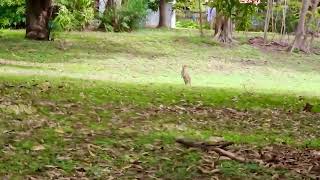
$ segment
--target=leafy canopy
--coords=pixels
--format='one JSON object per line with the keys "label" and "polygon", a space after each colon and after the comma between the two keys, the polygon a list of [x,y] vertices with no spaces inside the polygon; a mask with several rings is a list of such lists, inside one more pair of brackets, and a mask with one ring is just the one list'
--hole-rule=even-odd
{"label": "leafy canopy", "polygon": [[0,28],[16,27],[23,26],[25,23],[25,0],[0,0]]}
{"label": "leafy canopy", "polygon": [[211,7],[215,7],[220,15],[222,15],[230,18],[237,23],[238,28],[243,29],[247,29],[251,24],[252,18],[259,10],[264,8],[266,4],[266,2],[261,3],[260,0],[209,0],[207,4]]}

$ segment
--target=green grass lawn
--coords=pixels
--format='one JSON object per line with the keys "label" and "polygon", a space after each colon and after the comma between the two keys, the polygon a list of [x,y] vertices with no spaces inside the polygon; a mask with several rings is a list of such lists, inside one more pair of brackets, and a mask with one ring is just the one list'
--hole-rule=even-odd
{"label": "green grass lawn", "polygon": [[[175,138],[182,136],[195,139],[206,140],[219,136],[236,143],[236,147],[258,149],[269,146],[282,145],[292,149],[303,150],[307,147],[316,150],[320,150],[320,117],[318,113],[305,113],[301,111],[306,101],[314,104],[313,112],[319,112],[320,64],[320,56],[294,53],[267,52],[251,47],[242,33],[237,34],[238,45],[227,47],[218,44],[209,38],[209,34],[204,38],[198,37],[198,32],[190,30],[142,30],[131,33],[104,33],[96,32],[76,33],[63,33],[58,40],[53,42],[41,42],[24,40],[24,32],[5,30],[0,39],[0,175],[12,179],[38,178],[87,177],[91,179],[104,179],[112,177],[116,179],[209,179],[214,175],[201,172],[199,168],[205,165],[207,153],[199,150],[185,148],[175,143]],[[268,168],[255,164],[243,164],[232,161],[221,161],[218,167],[221,171],[215,176],[225,179],[269,179],[277,175],[294,179],[302,179],[301,175],[294,173],[288,168]],[[191,65],[192,87],[185,87],[180,77],[180,69],[183,64]],[[66,50],[59,49],[60,39],[65,39],[69,44]],[[248,37],[260,34],[252,33]]]}
{"label": "green grass lawn", "polygon": [[261,52],[247,44],[242,34],[238,37],[240,45],[232,48],[219,46],[208,36],[204,38],[198,37],[198,32],[183,30],[172,31],[156,30],[142,30],[142,31],[126,34],[96,33],[70,33],[61,35],[62,39],[69,41],[71,45],[64,51],[59,49],[59,42],[31,42],[23,39],[24,33],[20,31],[5,31],[3,36],[0,40],[0,61],[1,65],[0,73],[5,74],[44,75],[59,77],[66,77],[130,83],[163,83],[177,85],[181,85],[180,70],[183,63],[191,66],[190,72],[193,80],[193,86],[221,88],[234,88],[249,91],[295,93],[319,96],[319,86],[320,76],[318,70],[320,66],[320,57],[315,55],[272,53]]}

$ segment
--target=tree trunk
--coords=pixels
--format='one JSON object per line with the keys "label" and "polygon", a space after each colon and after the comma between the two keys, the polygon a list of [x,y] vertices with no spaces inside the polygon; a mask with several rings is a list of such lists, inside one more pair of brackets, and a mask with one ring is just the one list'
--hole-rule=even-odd
{"label": "tree trunk", "polygon": [[122,0],[107,0],[106,6],[108,7],[106,8],[115,8],[120,9],[121,8]]}
{"label": "tree trunk", "polygon": [[202,14],[201,1],[201,0],[198,0],[199,10],[199,16],[200,20],[199,18],[200,31],[200,35],[203,36],[204,35],[203,30]]}
{"label": "tree trunk", "polygon": [[272,12],[273,0],[268,0],[267,12],[265,20],[264,33],[264,41],[266,44],[267,40],[267,35],[269,27],[271,17],[272,13],[270,12]]}
{"label": "tree trunk", "polygon": [[[307,33],[311,34],[311,38],[309,42],[308,44],[307,42],[307,46],[306,44],[308,50],[310,50],[312,48],[312,44],[314,40],[315,36],[315,35],[317,32],[319,28],[319,23],[316,19],[316,13],[320,0],[311,0],[311,16],[307,21]],[[309,24],[310,23],[317,23],[314,26],[317,28],[311,28]]]}
{"label": "tree trunk", "polygon": [[295,34],[295,38],[289,50],[292,52],[297,48],[298,49],[305,52],[308,52],[307,46],[306,41],[307,43],[307,35],[305,31],[305,27],[306,17],[308,11],[310,0],[303,0],[302,2],[302,6],[300,11],[300,15],[298,25]]}
{"label": "tree trunk", "polygon": [[214,38],[221,42],[226,43],[230,43],[233,41],[232,34],[233,28],[231,18],[229,17],[224,16],[220,14],[221,15],[217,15],[216,20],[215,27],[215,31]]}
{"label": "tree trunk", "polygon": [[114,0],[107,0],[106,5],[106,11],[107,11],[114,8],[115,3]]}
{"label": "tree trunk", "polygon": [[286,21],[287,7],[287,0],[284,0],[284,6],[283,10],[282,14],[283,13],[282,18],[281,31],[280,29],[281,38],[280,40],[281,42],[286,32]]}
{"label": "tree trunk", "polygon": [[100,1],[99,0],[95,0],[94,7],[96,12],[99,12]]}
{"label": "tree trunk", "polygon": [[166,13],[165,9],[166,1],[164,0],[160,0],[159,3],[159,21],[158,28],[165,27],[166,25]]}
{"label": "tree trunk", "polygon": [[26,38],[36,40],[49,40],[50,32],[49,25],[49,21],[51,17],[52,11],[52,0],[27,0],[26,3]]}
{"label": "tree trunk", "polygon": [[116,8],[119,9],[120,9],[122,4],[122,0],[116,0],[115,3]]}
{"label": "tree trunk", "polygon": [[312,13],[316,13],[314,12],[316,11],[318,6],[319,6],[320,1],[318,0],[311,0]]}

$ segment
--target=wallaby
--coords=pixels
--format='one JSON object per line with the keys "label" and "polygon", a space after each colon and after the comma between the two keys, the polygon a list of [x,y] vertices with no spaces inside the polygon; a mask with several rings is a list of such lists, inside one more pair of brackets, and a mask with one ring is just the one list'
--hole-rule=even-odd
{"label": "wallaby", "polygon": [[181,75],[185,83],[185,85],[189,85],[190,87],[191,83],[191,78],[187,70],[188,66],[187,65],[183,65],[182,68]]}

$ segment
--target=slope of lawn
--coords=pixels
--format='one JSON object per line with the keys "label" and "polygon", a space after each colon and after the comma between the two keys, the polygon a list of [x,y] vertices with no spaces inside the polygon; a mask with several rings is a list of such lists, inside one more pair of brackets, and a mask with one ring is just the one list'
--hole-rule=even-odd
{"label": "slope of lawn", "polygon": [[[103,80],[130,83],[159,83],[182,84],[180,73],[181,65],[186,64],[191,66],[190,72],[193,86],[198,86],[241,89],[246,91],[257,90],[264,92],[297,92],[315,96],[319,96],[319,85],[320,77],[318,69],[320,68],[319,55],[290,54],[263,52],[247,44],[245,36],[241,33],[238,37],[239,46],[233,47],[220,46],[210,39],[210,33],[204,38],[200,38],[197,31],[179,30],[174,31],[156,30],[141,30],[141,31],[128,34],[96,33],[76,33],[60,34],[60,40],[66,40],[65,50],[61,50],[59,38],[54,42],[31,42],[23,39],[24,31],[4,31],[0,40],[0,60],[1,66],[0,73],[9,74],[44,75],[59,77],[66,77]],[[250,34],[247,36],[254,36],[257,34]]]}
{"label": "slope of lawn", "polygon": [[[175,143],[176,138],[183,137],[201,140],[210,140],[217,136],[236,143],[231,150],[238,151],[249,149],[256,152],[267,147],[281,147],[278,154],[282,152],[288,156],[299,151],[317,153],[320,148],[320,114],[301,111],[307,101],[314,105],[313,112],[319,112],[319,73],[320,59],[318,55],[290,54],[272,52],[266,53],[245,43],[245,37],[240,33],[237,38],[239,45],[232,47],[224,47],[207,38],[199,38],[197,32],[184,30],[169,31],[163,30],[143,30],[128,34],[100,33],[74,33],[62,34],[56,42],[40,42],[23,40],[23,31],[4,31],[0,39],[0,176],[16,179],[34,178],[38,179],[77,178],[104,179],[108,178],[121,179],[209,179],[214,176],[224,179],[269,179],[277,177],[282,178],[301,179],[307,174],[297,173],[295,164],[281,167],[267,167],[253,163],[240,163],[228,160],[222,160],[213,167],[215,155],[195,149],[188,149]],[[191,66],[190,72],[193,79],[193,87],[184,87],[179,76],[181,64],[187,64]],[[310,158],[310,162],[297,161],[300,169],[317,175],[316,160]],[[68,42],[64,50],[60,48],[62,38]],[[209,173],[215,168],[220,169],[219,173]]]}

